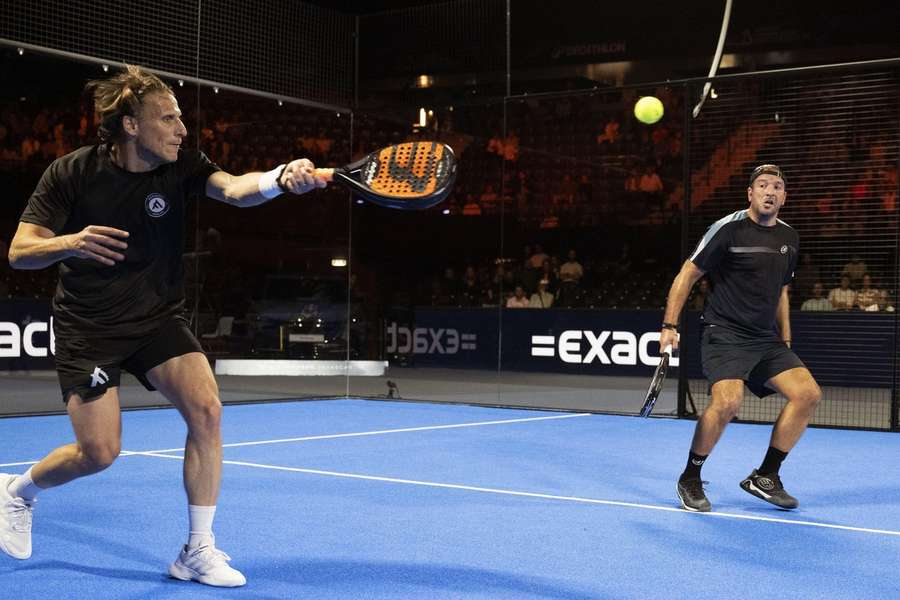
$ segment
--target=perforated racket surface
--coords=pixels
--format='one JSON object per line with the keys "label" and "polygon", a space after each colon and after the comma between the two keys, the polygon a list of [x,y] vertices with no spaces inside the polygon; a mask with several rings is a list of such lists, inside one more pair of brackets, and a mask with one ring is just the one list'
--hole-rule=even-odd
{"label": "perforated racket surface", "polygon": [[438,204],[449,194],[456,176],[457,164],[455,156],[451,148],[445,144],[430,141],[426,142],[410,142],[393,145],[371,153],[359,161],[339,169],[316,169],[318,176],[341,183],[371,202],[392,208],[405,209],[424,209]]}
{"label": "perforated racket surface", "polygon": [[648,417],[651,413],[661,391],[666,375],[672,350],[671,346],[666,346],[652,378],[640,413],[640,417]]}

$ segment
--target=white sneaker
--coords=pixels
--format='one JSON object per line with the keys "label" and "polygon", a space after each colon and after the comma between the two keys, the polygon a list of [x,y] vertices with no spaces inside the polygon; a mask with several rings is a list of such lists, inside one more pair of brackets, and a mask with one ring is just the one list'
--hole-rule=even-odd
{"label": "white sneaker", "polygon": [[19,559],[28,559],[32,553],[32,541],[31,537],[33,505],[35,501],[27,502],[21,498],[13,498],[8,490],[8,486],[18,476],[0,473],[0,549],[11,557]]}
{"label": "white sneaker", "polygon": [[169,568],[170,577],[186,581],[194,580],[207,585],[221,587],[238,587],[246,584],[246,579],[242,573],[231,567],[226,563],[231,559],[226,553],[216,548],[212,539],[211,543],[192,548],[185,545],[176,561]]}

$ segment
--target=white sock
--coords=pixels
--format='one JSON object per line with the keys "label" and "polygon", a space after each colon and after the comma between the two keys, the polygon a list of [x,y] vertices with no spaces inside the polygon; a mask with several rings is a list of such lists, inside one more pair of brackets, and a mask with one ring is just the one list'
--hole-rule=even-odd
{"label": "white sock", "polygon": [[8,490],[13,497],[19,497],[29,502],[34,500],[39,492],[42,488],[38,487],[33,481],[31,476],[32,468],[29,468],[25,473],[13,479],[9,485]]}
{"label": "white sock", "polygon": [[216,510],[216,506],[207,506],[189,505],[189,534],[188,547],[192,548],[211,543],[213,539],[212,525]]}

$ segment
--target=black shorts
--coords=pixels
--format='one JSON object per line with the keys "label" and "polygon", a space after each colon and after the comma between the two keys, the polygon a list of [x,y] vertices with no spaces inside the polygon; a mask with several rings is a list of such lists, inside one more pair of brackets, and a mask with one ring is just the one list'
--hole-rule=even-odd
{"label": "black shorts", "polygon": [[776,392],[765,385],[766,381],[787,370],[805,366],[796,354],[782,341],[773,335],[769,337],[748,336],[714,325],[708,325],[703,329],[701,345],[701,355],[703,372],[711,385],[721,380],[734,379],[743,380],[751,391],[760,398]]}
{"label": "black shorts", "polygon": [[70,394],[76,393],[84,400],[96,399],[109,388],[119,386],[122,368],[131,373],[149,390],[156,390],[145,376],[149,370],[172,358],[193,352],[203,352],[201,346],[191,332],[182,318],[177,317],[165,323],[154,333],[144,337],[79,338],[74,336],[56,337],[56,349],[55,360],[63,399],[66,403]]}

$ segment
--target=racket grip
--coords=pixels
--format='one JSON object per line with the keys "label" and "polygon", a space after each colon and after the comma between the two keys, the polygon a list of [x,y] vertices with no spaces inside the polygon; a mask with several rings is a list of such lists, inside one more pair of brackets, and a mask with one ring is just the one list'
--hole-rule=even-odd
{"label": "racket grip", "polygon": [[334,173],[335,169],[329,168],[316,168],[314,171],[314,175],[318,178],[322,179],[327,182],[333,181]]}
{"label": "racket grip", "polygon": [[671,356],[672,352],[672,346],[673,345],[669,344],[664,348],[663,347],[662,353]]}

